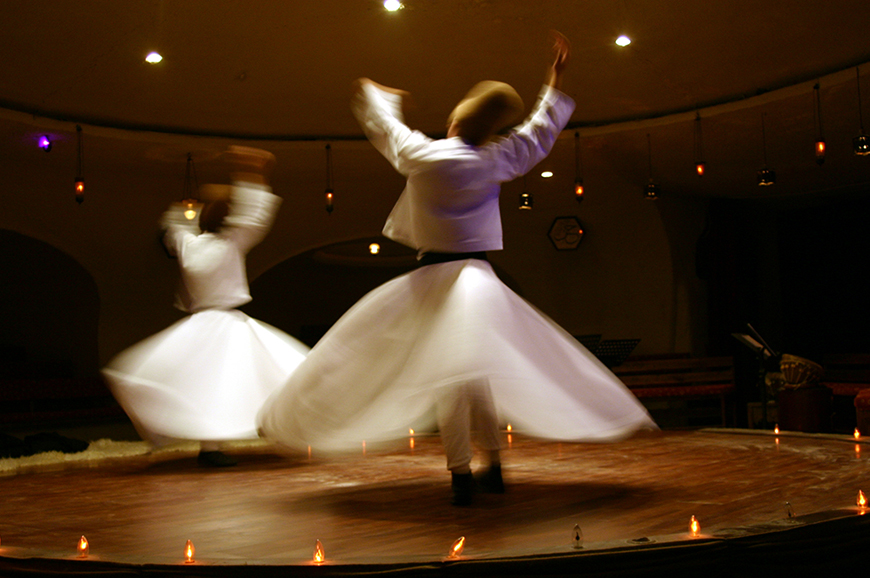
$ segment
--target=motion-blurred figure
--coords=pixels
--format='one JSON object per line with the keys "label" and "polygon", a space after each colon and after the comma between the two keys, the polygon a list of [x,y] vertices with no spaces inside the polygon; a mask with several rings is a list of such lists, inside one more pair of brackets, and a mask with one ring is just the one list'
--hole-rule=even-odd
{"label": "motion-blurred figure", "polygon": [[163,216],[164,243],[171,254],[178,257],[181,279],[175,306],[192,314],[119,354],[103,370],[114,394],[143,437],[159,445],[175,439],[200,440],[199,464],[210,466],[232,466],[237,462],[219,450],[219,442],[258,437],[255,418],[266,398],[284,382],[308,352],[308,347],[290,336],[235,309],[251,300],[245,266],[245,255],[267,235],[282,199],[272,194],[267,177],[275,157],[266,151],[233,145],[223,154],[231,168],[232,185],[205,185],[201,191],[204,201],[198,224],[184,217],[185,206],[176,202]]}

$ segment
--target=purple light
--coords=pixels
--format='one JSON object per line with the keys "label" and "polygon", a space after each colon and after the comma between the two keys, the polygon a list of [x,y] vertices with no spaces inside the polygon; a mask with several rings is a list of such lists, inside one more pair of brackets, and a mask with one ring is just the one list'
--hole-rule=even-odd
{"label": "purple light", "polygon": [[52,143],[48,136],[44,135],[39,138],[38,143],[39,147],[48,153],[52,147]]}

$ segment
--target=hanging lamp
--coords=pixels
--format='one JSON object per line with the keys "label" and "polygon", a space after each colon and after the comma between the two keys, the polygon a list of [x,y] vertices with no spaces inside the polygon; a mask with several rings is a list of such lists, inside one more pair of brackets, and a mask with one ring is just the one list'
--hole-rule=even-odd
{"label": "hanging lamp", "polygon": [[701,177],[705,174],[706,167],[703,154],[703,144],[701,120],[700,112],[696,112],[696,117],[694,123],[694,151],[695,171],[698,176]]}
{"label": "hanging lamp", "polygon": [[74,183],[75,191],[75,200],[80,206],[84,199],[84,189],[83,166],[83,140],[82,129],[80,125],[76,125],[77,143],[77,164],[76,175]]}
{"label": "hanging lamp", "polygon": [[657,200],[659,196],[659,186],[654,182],[652,174],[651,149],[651,137],[649,133],[647,134],[648,146],[648,157],[649,181],[644,190],[644,198],[647,200]]}
{"label": "hanging lamp", "polygon": [[334,209],[333,170],[332,161],[331,146],[328,142],[325,147],[326,155],[326,179],[325,202],[325,207],[328,214],[332,213]]}
{"label": "hanging lamp", "polygon": [[184,206],[184,215],[187,220],[194,220],[199,214],[202,208],[202,204],[199,200],[199,195],[198,184],[196,176],[194,162],[192,158],[192,154],[188,151],[186,160],[185,173],[182,198],[182,203]]}
{"label": "hanging lamp", "polygon": [[575,169],[574,192],[575,200],[579,203],[583,201],[585,192],[582,174],[582,161],[580,145],[580,139],[579,132],[575,132],[574,138],[575,150]]}
{"label": "hanging lamp", "polygon": [[870,155],[870,140],[864,131],[862,107],[860,88],[860,75],[859,68],[856,66],[857,91],[858,97],[858,105],[860,133],[853,140],[853,150],[856,155],[863,156]]}
{"label": "hanging lamp", "polygon": [[765,113],[762,113],[762,141],[763,157],[764,163],[763,168],[757,171],[757,182],[759,186],[770,186],[776,183],[776,172],[768,168],[766,153],[766,144],[765,117]]}
{"label": "hanging lamp", "polygon": [[816,83],[813,88],[814,94],[814,105],[813,114],[817,137],[814,145],[814,149],[816,161],[819,165],[823,164],[825,160],[826,144],[823,133],[822,122],[820,96],[820,84]]}

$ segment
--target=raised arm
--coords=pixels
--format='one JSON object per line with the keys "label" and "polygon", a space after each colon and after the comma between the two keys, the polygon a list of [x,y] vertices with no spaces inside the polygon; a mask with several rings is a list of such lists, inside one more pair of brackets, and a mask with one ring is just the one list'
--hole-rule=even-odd
{"label": "raised arm", "polygon": [[548,69],[545,84],[551,87],[561,90],[562,77],[570,56],[570,44],[565,36],[554,30],[551,32],[554,39],[554,44],[553,48],[554,56],[554,62]]}
{"label": "raised arm", "polygon": [[560,133],[569,121],[574,108],[574,101],[560,90],[562,76],[569,60],[570,48],[568,40],[560,33],[553,31],[554,44],[553,48],[554,58],[553,63],[548,67],[546,81],[538,100],[529,117],[512,131],[508,137],[499,142],[496,148],[500,161],[493,173],[499,181],[504,182],[524,174],[548,155]]}
{"label": "raised arm", "polygon": [[230,164],[230,174],[233,184],[230,200],[229,214],[224,218],[221,234],[231,237],[244,253],[263,239],[271,227],[281,199],[270,192],[269,175],[275,163],[275,157],[271,152],[248,147],[230,146],[222,157]]}
{"label": "raised arm", "polygon": [[378,83],[368,78],[363,77],[356,80],[353,84],[354,92],[358,92],[362,90],[365,85],[370,85],[382,91],[407,99],[410,95],[409,91],[388,87]]}
{"label": "raised arm", "polygon": [[407,164],[417,151],[426,146],[431,139],[416,131],[412,131],[404,122],[402,107],[409,94],[407,91],[383,86],[367,78],[361,78],[354,82],[354,90],[351,105],[352,111],[370,142],[401,174],[407,175],[409,168]]}

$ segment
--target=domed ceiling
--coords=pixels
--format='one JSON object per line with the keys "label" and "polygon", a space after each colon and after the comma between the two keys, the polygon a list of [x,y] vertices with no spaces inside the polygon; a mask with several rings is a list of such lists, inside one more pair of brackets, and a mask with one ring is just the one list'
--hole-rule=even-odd
{"label": "domed ceiling", "polygon": [[[628,0],[581,2],[574,0],[405,0],[403,9],[389,13],[379,0],[145,0],[133,2],[110,0],[9,0],[3,3],[0,92],[0,148],[30,146],[30,138],[48,127],[70,140],[76,123],[88,130],[123,129],[115,138],[136,142],[155,141],[154,135],[199,135],[260,142],[264,147],[363,139],[348,106],[351,82],[360,75],[409,90],[413,98],[406,118],[410,125],[434,136],[443,134],[446,115],[471,84],[486,77],[512,83],[531,105],[550,57],[549,30],[558,29],[570,39],[573,49],[564,88],[578,103],[564,139],[578,132],[584,143],[609,161],[601,170],[631,171],[644,180],[650,163],[673,192],[714,196],[754,195],[755,172],[766,162],[778,169],[782,184],[767,195],[789,195],[866,185],[870,158],[855,158],[850,146],[860,127],[856,67],[870,61],[870,4],[864,1]],[[113,153],[152,162],[162,154],[181,164],[183,147],[134,146],[128,142]],[[816,82],[829,157],[821,174],[811,151],[819,129],[813,86]],[[700,188],[691,170],[697,153],[707,158],[710,179]],[[870,65],[859,69],[867,120],[870,124]],[[554,159],[573,173],[574,155],[570,139]],[[363,170],[372,157],[347,161],[349,170]],[[701,115],[702,153],[698,153],[695,117]],[[622,48],[613,42],[621,33],[630,36],[632,43]],[[150,50],[162,54],[162,63],[145,63]],[[600,167],[583,165],[591,175]]]}

